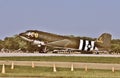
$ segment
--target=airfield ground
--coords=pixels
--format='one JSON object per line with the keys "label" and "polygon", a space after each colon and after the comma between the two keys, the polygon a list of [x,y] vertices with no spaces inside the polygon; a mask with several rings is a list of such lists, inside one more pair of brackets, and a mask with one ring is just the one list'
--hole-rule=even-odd
{"label": "airfield ground", "polygon": [[7,77],[7,78],[9,77],[14,78],[12,77],[21,78],[19,77],[24,78],[22,77],[27,78],[119,78],[120,76],[119,71],[112,72],[111,70],[90,70],[86,71],[83,69],[74,69],[74,71],[70,71],[70,68],[57,68],[57,72],[53,72],[53,68],[49,67],[38,67],[32,68],[29,66],[15,66],[15,69],[11,70],[10,67],[11,66],[6,66],[6,70],[7,70],[5,74],[0,74],[0,77]]}
{"label": "airfield ground", "polygon": [[[2,66],[3,62],[6,66],[6,73],[4,74],[0,74],[0,76],[4,77],[33,77],[50,78],[120,78],[120,73],[119,75],[120,69],[120,57],[119,57],[116,55],[114,55],[115,57],[112,56],[108,57],[109,55],[107,57],[103,56],[98,56],[100,55],[94,56],[95,55],[91,56],[92,55],[86,56],[68,56],[70,55],[64,56],[27,56],[11,56],[8,52],[8,56],[5,56],[0,55],[0,68],[2,68]],[[15,66],[15,68],[14,70],[10,70],[10,67],[12,62],[14,62]],[[57,72],[53,72],[53,64],[56,64],[57,70]],[[73,64],[75,69],[74,70],[76,71],[71,72],[70,70],[71,64]],[[35,66],[35,68],[32,68],[31,66],[31,62],[34,62]],[[85,67],[87,65],[88,70],[89,71],[85,72]],[[116,68],[115,69],[115,72],[112,72],[112,67]],[[2,54],[4,55],[4,53]]]}
{"label": "airfield ground", "polygon": [[8,53],[4,52],[0,52],[0,57],[7,57],[20,56],[18,57],[23,56],[82,56],[95,57],[120,57],[120,54],[79,54],[81,53],[75,54],[76,53],[68,54],[70,53],[61,54],[47,53],[12,53],[14,52]]}

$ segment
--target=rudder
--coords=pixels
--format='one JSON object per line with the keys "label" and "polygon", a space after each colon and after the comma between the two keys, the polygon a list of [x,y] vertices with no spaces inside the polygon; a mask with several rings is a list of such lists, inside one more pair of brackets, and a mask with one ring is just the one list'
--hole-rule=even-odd
{"label": "rudder", "polygon": [[106,48],[107,49],[111,47],[111,41],[112,35],[108,33],[103,33],[96,41],[96,46],[102,48]]}

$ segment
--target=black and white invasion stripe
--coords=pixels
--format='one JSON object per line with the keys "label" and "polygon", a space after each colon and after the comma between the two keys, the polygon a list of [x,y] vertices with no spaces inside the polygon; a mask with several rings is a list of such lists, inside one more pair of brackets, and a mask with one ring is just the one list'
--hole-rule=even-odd
{"label": "black and white invasion stripe", "polygon": [[79,50],[86,51],[90,51],[94,50],[95,46],[95,41],[85,40],[80,39]]}

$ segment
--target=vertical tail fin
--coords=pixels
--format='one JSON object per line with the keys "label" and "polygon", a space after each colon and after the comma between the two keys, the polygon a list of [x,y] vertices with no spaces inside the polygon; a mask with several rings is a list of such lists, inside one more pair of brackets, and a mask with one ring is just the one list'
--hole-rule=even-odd
{"label": "vertical tail fin", "polygon": [[111,34],[107,33],[103,33],[96,41],[96,45],[99,49],[99,47],[102,48],[107,49],[111,47],[111,36],[112,38]]}

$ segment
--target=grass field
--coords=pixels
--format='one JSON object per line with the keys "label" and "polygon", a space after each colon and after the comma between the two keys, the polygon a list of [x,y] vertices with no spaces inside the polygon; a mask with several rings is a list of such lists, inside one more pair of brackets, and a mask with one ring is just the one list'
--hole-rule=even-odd
{"label": "grass field", "polygon": [[[110,70],[98,70],[88,69],[87,73],[86,71],[85,73],[84,69],[75,69],[75,71],[70,71],[70,68],[57,68],[57,72],[53,72],[53,68],[51,67],[37,67],[33,68],[29,66],[15,66],[15,69],[13,70],[10,69],[10,66],[6,66],[6,72],[7,73],[3,74],[0,73],[0,77],[34,77],[51,78],[120,78],[120,71],[116,70],[114,73]],[[79,57],[69,56],[38,56],[36,57],[0,57],[0,60],[9,61],[52,61],[56,62],[54,61],[65,62],[77,62],[94,63],[107,63],[120,64],[120,57],[83,57],[77,56]],[[1,70],[2,66],[0,66],[0,72]]]}
{"label": "grass field", "polygon": [[54,61],[65,62],[78,62],[93,63],[109,63],[116,64],[120,64],[120,57],[83,57],[77,56],[79,57],[73,56],[37,56],[35,57],[0,57],[0,60],[4,61],[2,60],[13,61],[52,61],[56,62]]}
{"label": "grass field", "polygon": [[[56,68],[57,70],[57,72],[53,72],[53,68],[51,67],[37,67],[33,68],[29,66],[15,66],[15,69],[11,70],[10,67],[11,66],[5,66],[6,68],[6,73],[4,74],[0,74],[0,77],[40,77],[44,78],[42,77],[47,78],[119,78],[120,76],[119,72],[120,72],[120,71],[116,71],[114,73],[110,70],[89,70],[87,71],[88,72],[84,71],[84,69],[75,69],[74,71],[70,71],[70,68]],[[1,65],[0,67],[1,69]]]}

